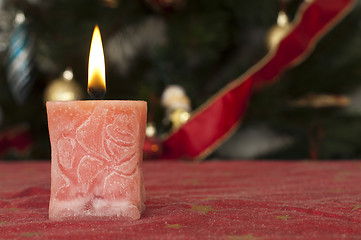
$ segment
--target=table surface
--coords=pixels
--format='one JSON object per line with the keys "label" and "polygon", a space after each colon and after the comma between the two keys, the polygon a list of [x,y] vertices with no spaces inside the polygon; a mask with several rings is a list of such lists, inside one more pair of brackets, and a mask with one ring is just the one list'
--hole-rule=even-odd
{"label": "table surface", "polygon": [[0,239],[228,239],[232,240],[239,239],[263,240],[268,239],[361,239],[361,161],[327,162],[316,162],[300,161],[296,162],[236,161],[218,161],[195,163],[165,161],[161,162],[148,161],[143,164],[145,185],[147,194],[145,211],[140,220],[134,221],[76,221],[52,222],[48,220],[48,212],[50,181],[50,162],[33,161],[32,162],[0,163]]}

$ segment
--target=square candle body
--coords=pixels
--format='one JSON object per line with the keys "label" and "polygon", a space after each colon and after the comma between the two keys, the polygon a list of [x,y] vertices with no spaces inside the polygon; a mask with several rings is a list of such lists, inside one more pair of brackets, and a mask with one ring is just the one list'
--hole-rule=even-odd
{"label": "square candle body", "polygon": [[47,102],[48,123],[51,147],[51,189],[49,211],[49,219],[54,220],[78,219],[116,218],[129,219],[139,219],[141,214],[144,210],[145,191],[143,185],[143,179],[141,166],[146,123],[147,102],[141,101],[121,101],[113,100],[101,101],[92,101]]}

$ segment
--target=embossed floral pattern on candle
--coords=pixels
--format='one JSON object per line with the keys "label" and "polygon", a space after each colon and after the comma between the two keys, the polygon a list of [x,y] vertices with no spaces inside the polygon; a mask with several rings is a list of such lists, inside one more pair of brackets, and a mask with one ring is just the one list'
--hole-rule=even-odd
{"label": "embossed floral pattern on candle", "polygon": [[55,212],[66,217],[76,216],[82,211],[87,215],[104,216],[123,216],[133,218],[140,218],[140,212],[144,210],[144,192],[142,175],[140,166],[142,159],[142,142],[144,138],[145,118],[145,113],[136,108],[120,105],[113,101],[109,105],[102,101],[84,101],[79,105],[70,102],[66,103],[49,103],[53,105],[48,107],[49,129],[52,146],[52,186],[50,206],[50,216]]}

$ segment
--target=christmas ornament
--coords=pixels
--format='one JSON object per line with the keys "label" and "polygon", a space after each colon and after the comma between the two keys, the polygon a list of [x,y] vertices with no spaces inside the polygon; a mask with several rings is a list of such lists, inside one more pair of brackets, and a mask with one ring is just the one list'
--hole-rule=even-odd
{"label": "christmas ornament", "polygon": [[27,22],[23,13],[17,13],[15,19],[15,28],[10,38],[8,49],[7,70],[6,74],[8,83],[15,100],[19,104],[23,104],[27,98],[30,92],[33,83],[34,55],[34,39],[33,35],[29,31],[29,27]]}
{"label": "christmas ornament", "polygon": [[71,69],[67,68],[58,79],[56,79],[48,85],[45,91],[44,96],[44,101],[67,101],[83,99],[84,97],[84,93],[83,89],[76,81],[73,77],[73,73]]}
{"label": "christmas ornament", "polygon": [[179,9],[185,5],[186,1],[187,0],[146,0],[146,3],[155,11],[159,12],[163,12],[168,13]]}
{"label": "christmas ornament", "polygon": [[191,115],[190,113],[191,109],[191,105],[189,97],[186,95],[185,91],[181,86],[175,85],[169,85],[164,91],[161,98],[161,102],[162,106],[166,109],[166,116],[165,121],[171,123],[173,129],[177,129],[186,123],[190,119]]}
{"label": "christmas ornament", "polygon": [[115,34],[106,44],[105,50],[108,61],[113,68],[121,75],[125,75],[128,71],[134,59],[140,54],[145,55],[152,55],[157,46],[160,46],[166,43],[166,25],[163,19],[156,17],[149,17],[144,21],[137,25],[129,27]]}
{"label": "christmas ornament", "polygon": [[170,113],[169,117],[170,121],[172,124],[173,129],[177,129],[183,125],[190,119],[191,115],[189,112],[183,109],[177,109]]}
{"label": "christmas ornament", "polygon": [[275,49],[283,38],[287,35],[291,28],[291,25],[285,12],[281,10],[278,14],[277,23],[276,25],[272,26],[268,33],[267,34],[266,39],[266,43],[269,50],[271,50]]}

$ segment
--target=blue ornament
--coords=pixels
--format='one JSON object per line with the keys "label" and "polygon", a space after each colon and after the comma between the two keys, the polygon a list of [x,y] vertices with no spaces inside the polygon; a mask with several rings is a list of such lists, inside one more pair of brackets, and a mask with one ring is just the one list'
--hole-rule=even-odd
{"label": "blue ornament", "polygon": [[18,13],[15,18],[15,27],[9,41],[8,51],[7,58],[7,80],[11,91],[13,95],[15,100],[19,105],[24,104],[30,93],[33,84],[34,56],[34,38],[30,32],[29,33],[28,24],[23,13]]}

